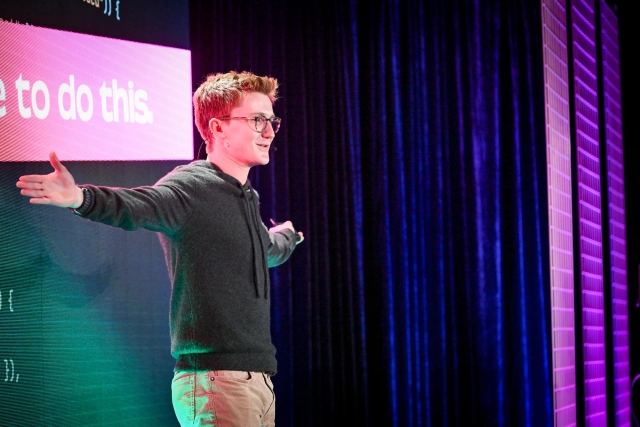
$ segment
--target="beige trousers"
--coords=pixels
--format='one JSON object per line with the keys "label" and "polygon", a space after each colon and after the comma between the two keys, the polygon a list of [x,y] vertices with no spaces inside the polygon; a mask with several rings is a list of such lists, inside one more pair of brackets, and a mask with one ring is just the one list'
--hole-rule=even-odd
{"label": "beige trousers", "polygon": [[275,427],[275,397],[270,375],[260,372],[224,371],[196,372],[177,371],[174,376],[172,383],[172,399],[175,412],[181,427],[201,427],[205,426],[226,427]]}

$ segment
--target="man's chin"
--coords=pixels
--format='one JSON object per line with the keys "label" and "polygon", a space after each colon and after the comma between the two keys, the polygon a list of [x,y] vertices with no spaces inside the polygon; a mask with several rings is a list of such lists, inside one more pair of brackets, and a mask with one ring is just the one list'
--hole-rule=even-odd
{"label": "man's chin", "polygon": [[260,160],[253,162],[250,167],[261,166],[267,165],[269,163],[270,159],[260,159]]}

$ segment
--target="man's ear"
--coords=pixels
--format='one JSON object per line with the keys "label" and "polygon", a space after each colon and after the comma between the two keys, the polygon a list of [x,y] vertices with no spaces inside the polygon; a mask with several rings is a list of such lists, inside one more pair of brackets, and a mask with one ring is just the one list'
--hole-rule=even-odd
{"label": "man's ear", "polygon": [[219,119],[213,118],[211,118],[208,123],[208,126],[211,133],[214,138],[219,137],[217,138],[224,137],[224,131],[221,125],[222,123]]}

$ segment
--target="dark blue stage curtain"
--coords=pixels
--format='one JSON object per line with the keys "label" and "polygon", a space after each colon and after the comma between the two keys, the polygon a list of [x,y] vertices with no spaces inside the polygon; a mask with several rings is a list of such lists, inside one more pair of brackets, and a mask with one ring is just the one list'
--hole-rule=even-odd
{"label": "dark blue stage curtain", "polygon": [[260,193],[264,221],[291,219],[307,238],[288,263],[272,271],[273,327],[280,368],[274,379],[278,399],[277,420],[279,426],[371,425],[402,426],[544,426],[552,424],[548,244],[540,4],[526,1],[411,1],[237,2],[201,1],[191,2],[194,86],[209,72],[244,70],[276,76],[283,85],[274,111],[284,119],[270,166],[255,169],[251,178]]}

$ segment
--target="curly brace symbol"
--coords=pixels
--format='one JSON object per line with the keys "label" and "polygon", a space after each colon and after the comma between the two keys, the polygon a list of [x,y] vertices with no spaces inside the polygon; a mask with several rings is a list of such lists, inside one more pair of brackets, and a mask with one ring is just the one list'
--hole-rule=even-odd
{"label": "curly brace symbol", "polygon": [[[5,378],[5,382],[12,382],[14,381],[15,373],[15,368],[14,363],[12,359],[4,359],[5,365],[5,372],[6,370]],[[11,371],[9,368],[9,361],[11,364]],[[9,372],[11,372],[11,376],[9,379]],[[16,379],[16,383],[18,381],[17,377]]]}
{"label": "curly brace symbol", "polygon": [[[112,4],[113,0],[104,0],[105,6],[103,13],[108,15],[106,16],[111,16],[112,8]],[[120,0],[116,0],[116,19],[120,21]]]}
{"label": "curly brace symbol", "polygon": [[[10,312],[11,312],[15,311],[13,310],[12,301],[13,290],[12,288],[9,292],[9,299],[8,297],[9,308]],[[2,308],[2,292],[0,289],[0,311]]]}

